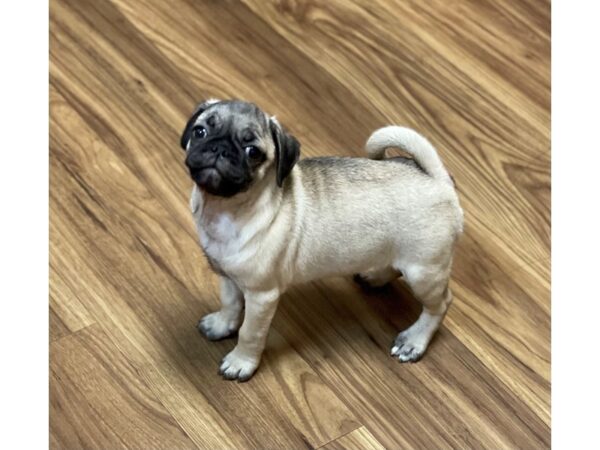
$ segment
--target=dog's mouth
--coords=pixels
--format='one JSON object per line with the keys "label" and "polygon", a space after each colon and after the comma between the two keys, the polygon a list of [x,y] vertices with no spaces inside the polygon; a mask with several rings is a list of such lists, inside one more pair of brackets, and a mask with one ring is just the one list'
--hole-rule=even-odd
{"label": "dog's mouth", "polygon": [[200,188],[211,194],[220,196],[229,197],[245,189],[247,183],[243,179],[224,174],[218,167],[214,166],[206,166],[208,167],[190,169],[190,174],[192,179],[197,185]]}
{"label": "dog's mouth", "polygon": [[217,168],[213,166],[191,169],[190,172],[191,177],[196,184],[200,187],[205,189],[209,191],[209,192],[218,190],[219,187],[223,178],[223,176]]}

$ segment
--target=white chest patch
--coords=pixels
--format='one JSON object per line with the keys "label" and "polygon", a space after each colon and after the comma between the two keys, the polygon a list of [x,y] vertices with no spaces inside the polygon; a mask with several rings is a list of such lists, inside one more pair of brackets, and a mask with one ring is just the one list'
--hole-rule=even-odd
{"label": "white chest patch", "polygon": [[201,195],[195,187],[192,193],[190,204],[201,245],[213,268],[217,267],[222,270],[229,270],[236,266],[236,260],[243,246],[241,234],[241,225],[236,220],[233,214],[226,212],[214,212],[210,211],[210,207],[203,207]]}
{"label": "white chest patch", "polygon": [[230,244],[235,242],[239,237],[239,229],[237,225],[230,214],[223,213],[210,217],[203,216],[196,219],[199,220],[199,230],[202,246],[214,244]]}
{"label": "white chest patch", "polygon": [[253,207],[249,209],[243,204],[223,208],[221,204],[206,204],[201,193],[195,188],[193,192],[190,204],[197,230],[201,246],[210,264],[216,272],[243,283],[249,283],[262,273],[256,263],[262,261],[260,254],[264,257],[265,247],[264,242],[258,237],[273,223],[273,216],[269,214],[269,208],[253,209],[256,202],[252,203]]}

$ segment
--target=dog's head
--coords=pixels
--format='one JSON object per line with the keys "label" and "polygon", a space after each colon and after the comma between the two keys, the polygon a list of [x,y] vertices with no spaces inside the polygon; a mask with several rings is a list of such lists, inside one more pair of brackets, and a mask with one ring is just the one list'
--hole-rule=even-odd
{"label": "dog's head", "polygon": [[202,189],[211,194],[224,197],[231,197],[241,192],[247,191],[255,182],[270,176],[280,188],[299,158],[300,150],[300,143],[282,128],[274,117],[269,116],[252,103],[235,100],[228,101],[208,100],[199,104],[185,126],[181,139],[181,146],[187,153],[185,162],[195,183]]}

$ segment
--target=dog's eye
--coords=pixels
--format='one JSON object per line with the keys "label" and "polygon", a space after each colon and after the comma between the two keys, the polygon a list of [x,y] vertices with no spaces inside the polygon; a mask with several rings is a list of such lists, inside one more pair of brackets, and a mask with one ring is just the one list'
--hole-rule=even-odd
{"label": "dog's eye", "polygon": [[193,128],[192,133],[193,133],[193,137],[196,138],[200,139],[206,137],[207,133],[207,131],[204,127],[200,126],[196,126],[198,127]]}
{"label": "dog's eye", "polygon": [[254,159],[259,159],[261,156],[261,152],[257,147],[253,146],[248,146],[244,148],[244,149],[249,158]]}

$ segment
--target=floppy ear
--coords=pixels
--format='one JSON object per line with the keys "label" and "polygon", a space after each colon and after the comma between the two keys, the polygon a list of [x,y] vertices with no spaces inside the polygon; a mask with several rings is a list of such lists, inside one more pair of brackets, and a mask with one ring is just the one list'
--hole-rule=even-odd
{"label": "floppy ear", "polygon": [[209,99],[204,101],[197,105],[193,113],[187,122],[180,139],[180,143],[181,147],[185,150],[187,149],[187,145],[190,139],[193,126],[196,120],[200,114],[205,111],[208,107],[212,105],[220,102],[220,100],[214,99]]}
{"label": "floppy ear", "polygon": [[276,177],[278,186],[282,187],[284,180],[290,173],[299,158],[300,152],[300,144],[296,138],[285,131],[274,117],[270,117],[269,124],[272,137],[275,147]]}

